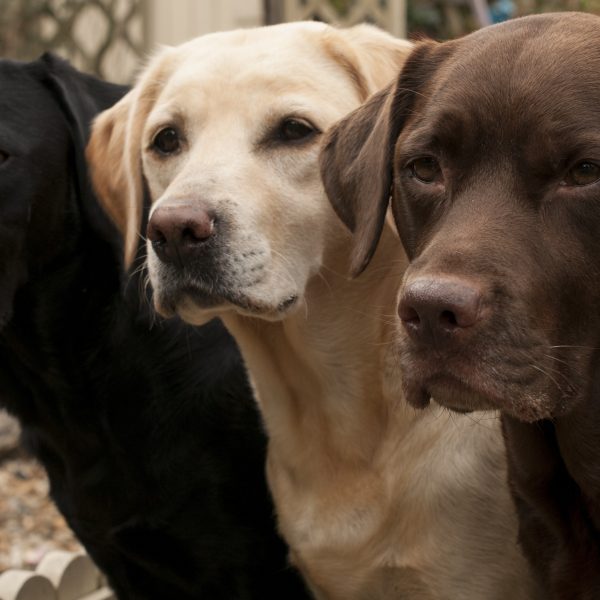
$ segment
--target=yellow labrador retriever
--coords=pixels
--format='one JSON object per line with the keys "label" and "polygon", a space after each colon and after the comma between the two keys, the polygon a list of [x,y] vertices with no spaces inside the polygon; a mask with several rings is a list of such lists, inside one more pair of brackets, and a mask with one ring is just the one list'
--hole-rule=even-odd
{"label": "yellow labrador retriever", "polygon": [[291,559],[302,571],[316,598],[334,600],[419,599],[500,600],[532,597],[533,588],[517,542],[516,519],[507,488],[504,447],[497,419],[451,415],[435,407],[415,413],[400,397],[398,368],[392,348],[393,316],[385,313],[394,302],[406,261],[391,227],[386,227],[379,249],[365,275],[354,281],[346,277],[352,240],[330,207],[319,178],[318,153],[323,132],[393,78],[411,47],[367,25],[341,31],[318,23],[299,23],[208,35],[175,48],[163,49],[152,61],[131,93],[97,120],[88,152],[97,191],[125,238],[126,258],[130,263],[138,243],[144,188],[152,204],[147,234],[149,272],[157,311],[199,324],[215,316],[221,317],[240,345],[251,374],[270,439],[267,469],[281,530],[291,548]]}

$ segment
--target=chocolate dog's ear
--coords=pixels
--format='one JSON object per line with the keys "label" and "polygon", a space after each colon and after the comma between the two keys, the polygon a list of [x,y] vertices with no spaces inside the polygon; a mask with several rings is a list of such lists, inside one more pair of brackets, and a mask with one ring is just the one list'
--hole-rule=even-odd
{"label": "chocolate dog's ear", "polygon": [[389,199],[391,180],[391,156],[392,134],[390,130],[393,120],[392,106],[395,98],[394,86],[391,85],[376,94],[364,105],[339,122],[327,135],[320,157],[321,174],[326,192],[335,211],[346,226],[355,234],[355,244],[351,259],[351,272],[355,277],[366,268],[375,250],[382,230]]}
{"label": "chocolate dog's ear", "polygon": [[154,59],[137,84],[129,93],[110,109],[100,114],[93,124],[91,137],[86,151],[93,183],[101,204],[124,237],[124,259],[126,268],[131,266],[137,252],[143,213],[144,191],[141,158],[143,128],[146,120],[168,76],[167,72],[173,55],[167,47]]}
{"label": "chocolate dog's ear", "polygon": [[355,243],[351,259],[351,271],[354,277],[358,275],[367,267],[375,251],[382,231],[391,194],[393,175],[393,155],[396,141],[412,109],[420,89],[439,63],[439,58],[428,60],[440,45],[434,42],[424,42],[417,45],[407,60],[396,82],[376,94],[362,106],[343,119],[328,132],[320,157],[321,173],[326,192],[335,211],[347,227],[354,233]]}

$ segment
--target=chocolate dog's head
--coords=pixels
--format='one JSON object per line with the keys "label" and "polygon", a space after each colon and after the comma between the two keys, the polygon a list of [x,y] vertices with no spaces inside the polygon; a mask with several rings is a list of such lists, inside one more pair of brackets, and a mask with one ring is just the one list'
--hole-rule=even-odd
{"label": "chocolate dog's head", "polygon": [[395,84],[340,123],[330,134],[322,156],[322,171],[328,195],[340,217],[356,233],[355,272],[364,268],[376,246],[390,197],[398,231],[411,261],[399,294],[400,339],[405,393],[409,403],[423,407],[431,397],[447,407],[462,410],[500,408],[527,422],[569,412],[589,391],[600,340],[600,17],[571,13],[527,17],[482,30],[459,40],[441,44],[425,41],[414,50]]}

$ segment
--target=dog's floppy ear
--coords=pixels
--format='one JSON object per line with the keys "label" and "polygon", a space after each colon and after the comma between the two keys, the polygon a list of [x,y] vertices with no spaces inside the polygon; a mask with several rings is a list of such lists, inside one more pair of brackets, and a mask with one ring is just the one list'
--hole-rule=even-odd
{"label": "dog's floppy ear", "polygon": [[164,84],[173,55],[170,48],[165,48],[151,63],[133,89],[115,105],[98,116],[93,125],[89,144],[86,152],[93,184],[101,204],[124,237],[124,259],[126,268],[131,266],[137,251],[143,211],[144,193],[141,158],[142,133],[145,122]]}
{"label": "dog's floppy ear", "polygon": [[335,211],[347,227],[354,233],[355,243],[351,260],[351,272],[356,277],[366,268],[376,249],[383,227],[391,193],[393,173],[393,155],[396,141],[420,91],[446,53],[434,52],[443,45],[428,41],[417,45],[406,61],[397,81],[373,96],[362,106],[343,119],[330,130],[325,139],[320,159],[321,173],[326,192]]}
{"label": "dog's floppy ear", "polygon": [[357,87],[361,101],[365,101],[370,96],[392,81],[402,66],[414,47],[412,43],[406,40],[397,38],[374,26],[366,24],[361,24],[350,28],[334,29],[325,35],[325,49],[334,60],[344,68]]}
{"label": "dog's floppy ear", "polygon": [[124,237],[124,256],[125,266],[129,267],[136,255],[138,243],[138,231],[141,225],[143,202],[143,194],[139,158],[139,146],[134,140],[128,139],[129,118],[133,119],[132,109],[136,104],[137,91],[132,91],[113,107],[100,115],[95,121],[87,151],[87,155],[94,187],[101,205]]}
{"label": "dog's floppy ear", "polygon": [[[36,61],[31,64],[32,72],[36,74],[53,95],[60,107],[67,121],[74,147],[74,159],[80,198],[91,197],[91,191],[89,187],[87,166],[84,153],[92,121],[98,113],[113,105],[127,92],[127,87],[109,83],[76,70],[66,61],[50,53],[45,53]],[[88,202],[84,204],[84,210],[94,210],[95,202]]]}
{"label": "dog's floppy ear", "polygon": [[87,142],[92,121],[98,113],[112,106],[128,91],[127,87],[103,81],[93,76],[78,71],[65,60],[49,52],[42,54],[38,62],[44,67],[46,75],[46,82],[60,104],[72,130],[73,137],[76,142],[77,149],[83,151]]}

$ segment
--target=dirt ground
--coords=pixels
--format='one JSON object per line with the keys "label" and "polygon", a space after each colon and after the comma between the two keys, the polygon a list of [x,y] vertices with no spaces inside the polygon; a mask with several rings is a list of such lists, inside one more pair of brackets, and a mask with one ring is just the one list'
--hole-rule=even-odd
{"label": "dirt ground", "polygon": [[10,568],[34,568],[47,551],[58,549],[78,551],[81,547],[48,497],[48,484],[43,468],[20,449],[18,443],[19,430],[15,421],[0,410],[0,572]]}

